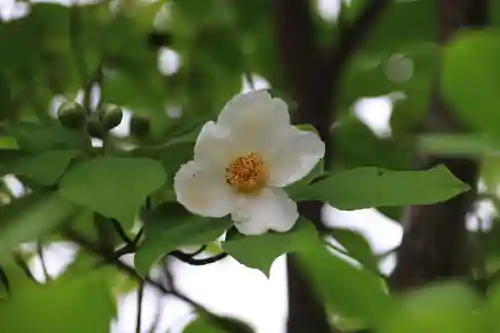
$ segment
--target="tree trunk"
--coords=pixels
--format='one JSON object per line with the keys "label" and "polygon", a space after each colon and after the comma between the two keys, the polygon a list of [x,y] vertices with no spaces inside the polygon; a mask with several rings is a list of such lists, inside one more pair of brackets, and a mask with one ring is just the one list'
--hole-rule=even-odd
{"label": "tree trunk", "polygon": [[[421,155],[419,159],[419,166],[427,168],[440,164],[445,164],[456,177],[470,185],[473,190],[440,204],[424,206],[411,206],[406,209],[403,219],[404,233],[402,243],[397,253],[397,264],[389,280],[392,289],[396,291],[402,291],[418,287],[433,281],[454,278],[463,278],[467,275],[468,262],[466,216],[476,196],[476,187],[479,169],[476,161],[460,158],[446,158],[438,156],[427,156]],[[441,45],[447,43],[460,28],[486,25],[488,8],[487,0],[437,0],[437,7],[439,23],[438,40]],[[450,107],[442,100],[439,88],[439,80],[436,80],[436,85],[424,126],[425,131],[438,133],[463,131],[450,114]]]}

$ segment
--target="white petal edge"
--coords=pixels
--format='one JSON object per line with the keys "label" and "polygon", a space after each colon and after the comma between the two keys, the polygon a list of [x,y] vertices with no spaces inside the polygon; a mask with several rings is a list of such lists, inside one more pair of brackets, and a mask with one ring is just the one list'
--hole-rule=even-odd
{"label": "white petal edge", "polygon": [[243,94],[239,94],[232,98],[225,106],[218,117],[217,124],[225,128],[229,129],[235,138],[242,143],[239,145],[246,145],[244,149],[252,149],[267,148],[268,144],[274,142],[276,136],[290,128],[290,117],[287,104],[279,98],[273,98],[266,90],[259,90]]}
{"label": "white petal edge", "polygon": [[267,188],[262,190],[258,196],[252,196],[238,197],[236,204],[236,210],[232,214],[232,218],[238,231],[243,234],[248,235],[259,235],[271,230],[278,232],[286,232],[292,229],[297,221],[299,216],[296,203],[288,197],[285,191],[278,189]]}
{"label": "white petal edge", "polygon": [[225,182],[223,177],[215,172],[211,172],[204,166],[200,166],[192,160],[182,166],[175,175],[174,180],[174,190],[176,194],[177,201],[185,207],[189,211],[195,214],[208,217],[220,218],[229,214],[233,207],[235,200],[234,195],[230,188]]}
{"label": "white petal edge", "polygon": [[308,175],[320,160],[324,157],[325,151],[325,144],[315,132],[307,131],[302,131],[294,127],[289,132],[287,138],[279,150],[267,158],[270,177],[269,182],[269,186],[280,187],[284,187],[293,183],[303,178]]}
{"label": "white petal edge", "polygon": [[194,161],[215,168],[226,168],[230,163],[237,151],[238,147],[237,142],[231,138],[229,130],[222,126],[218,125],[212,121],[208,121],[202,128],[197,138],[194,150]]}

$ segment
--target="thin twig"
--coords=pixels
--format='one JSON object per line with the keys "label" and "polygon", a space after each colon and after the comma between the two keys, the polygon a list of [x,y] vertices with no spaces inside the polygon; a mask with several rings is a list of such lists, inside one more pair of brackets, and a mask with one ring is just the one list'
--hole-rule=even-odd
{"label": "thin twig", "polygon": [[229,255],[225,252],[221,253],[213,256],[201,259],[197,259],[193,258],[193,255],[189,254],[187,254],[181,251],[176,250],[171,252],[168,254],[179,260],[194,266],[200,266],[214,263],[223,259],[227,257]]}
{"label": "thin twig", "polygon": [[142,280],[139,284],[137,292],[137,307],[138,307],[136,319],[136,333],[141,333],[142,312],[143,301],[144,289],[144,283]]}
{"label": "thin twig", "polygon": [[14,260],[16,263],[21,269],[27,277],[36,282],[37,282],[36,278],[33,275],[28,265],[20,253],[16,252],[13,253]]}
{"label": "thin twig", "polygon": [[41,264],[43,272],[45,278],[45,282],[49,282],[51,279],[50,275],[49,275],[45,260],[45,258],[43,252],[43,248],[41,240],[38,240],[36,243],[37,249],[37,253],[39,257]]}
{"label": "thin twig", "polygon": [[[70,39],[70,44],[73,55],[76,65],[82,87],[86,87],[89,80],[89,76],[87,70],[87,66],[84,57],[83,48],[80,43],[79,38],[81,22],[80,9],[77,4],[72,4],[70,11],[69,27]],[[85,106],[88,113],[89,111],[88,106],[88,101],[86,100],[87,103],[84,103],[84,108]]]}
{"label": "thin twig", "polygon": [[341,70],[353,54],[353,53],[357,51],[370,31],[377,22],[382,13],[391,5],[392,0],[371,0],[368,3],[356,19],[350,24],[342,25],[340,30],[338,43],[334,43],[326,56],[325,62],[323,66],[322,71],[331,75],[333,80],[337,80]]}
{"label": "thin twig", "polygon": [[4,285],[6,290],[9,292],[10,290],[10,284],[7,276],[3,267],[1,265],[0,267],[0,282]]}
{"label": "thin twig", "polygon": [[106,263],[114,266],[121,271],[126,274],[134,278],[139,281],[144,281],[159,291],[166,294],[171,293],[162,284],[155,281],[148,277],[143,278],[139,276],[135,269],[126,264],[118,258],[117,259],[114,255],[110,255],[104,252],[99,246],[88,240],[78,233],[70,229],[62,230],[63,235],[70,240],[80,245],[84,249],[103,259]]}

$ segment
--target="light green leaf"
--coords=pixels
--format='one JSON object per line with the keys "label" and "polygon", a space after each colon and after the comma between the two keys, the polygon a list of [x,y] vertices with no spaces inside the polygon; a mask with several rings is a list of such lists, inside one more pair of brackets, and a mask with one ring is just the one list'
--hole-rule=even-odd
{"label": "light green leaf", "polygon": [[97,270],[91,275],[84,275],[74,279],[68,279],[62,278],[45,285],[34,284],[23,288],[22,293],[14,294],[7,300],[0,302],[0,332],[44,332],[61,333],[65,332],[80,333],[108,333],[111,321],[116,311],[112,301],[109,289]]}
{"label": "light green leaf", "polygon": [[181,333],[251,333],[255,331],[247,324],[239,320],[233,318],[216,316],[209,314],[201,314],[187,325]]}
{"label": "light green leaf", "polygon": [[65,197],[75,202],[107,217],[118,219],[127,230],[131,227],[140,208],[148,195],[162,186],[166,180],[166,174],[162,166],[157,162],[151,159],[141,158],[124,158],[108,156],[103,156],[82,163],[69,170],[61,179],[59,192]]}
{"label": "light green leaf", "polygon": [[427,152],[441,155],[462,156],[475,156],[496,155],[500,150],[500,145],[495,143],[494,141],[484,135],[472,134],[424,134],[419,137],[419,145]]}
{"label": "light green leaf", "polygon": [[390,299],[385,290],[381,278],[369,271],[363,268],[357,268],[336,256],[331,254],[325,247],[319,244],[313,245],[312,243],[305,251],[298,252],[298,258],[303,266],[303,270],[309,277],[314,287],[318,293],[335,313],[346,318],[358,320],[360,324],[369,325],[374,325],[386,316],[391,304]]}
{"label": "light green leaf", "polygon": [[459,118],[480,132],[489,134],[498,139],[500,138],[500,112],[498,112],[500,83],[500,78],[497,74],[500,70],[500,31],[493,29],[484,29],[475,31],[463,31],[457,34],[455,39],[444,49],[442,71],[442,88],[445,97],[452,105]]}
{"label": "light green leaf", "polygon": [[5,206],[0,207],[0,254],[4,252],[9,251],[20,243],[30,241],[35,239],[49,230],[65,222],[71,217],[79,211],[79,207],[61,197],[56,193],[51,194],[45,193],[32,193]]}
{"label": "light green leaf", "polygon": [[487,329],[483,332],[496,333],[500,333],[500,327],[498,324],[498,314],[500,310],[500,284],[497,282],[492,286],[488,289],[487,296],[487,301],[485,311],[486,327]]}
{"label": "light green leaf", "polygon": [[329,234],[346,249],[348,256],[356,260],[369,269],[374,271],[378,271],[378,267],[377,262],[370,245],[364,237],[359,233],[355,231],[347,229],[341,228],[333,228],[329,230]]}
{"label": "light green leaf", "polygon": [[382,333],[427,333],[431,332],[450,333],[486,332],[482,328],[482,318],[478,311],[480,307],[479,299],[472,290],[465,286],[456,282],[445,283],[428,286],[423,289],[413,292],[402,299],[393,309],[393,311],[386,316],[386,320],[377,332]]}
{"label": "light green leaf", "polygon": [[176,203],[168,203],[159,206],[151,212],[144,214],[143,218],[146,238],[137,250],[135,257],[135,266],[139,274],[146,275],[152,265],[164,255],[184,245],[203,245],[214,241],[226,231],[233,222],[228,218],[216,219],[207,219],[200,216],[189,213],[180,205]]}
{"label": "light green leaf", "polygon": [[234,233],[234,237],[230,238],[228,234],[226,241],[222,243],[222,248],[232,256],[235,260],[248,267],[258,269],[267,276],[269,275],[272,263],[283,254],[291,252],[300,251],[310,243],[315,241],[319,243],[320,239],[317,232],[312,223],[304,219],[300,219],[292,230],[286,233],[268,232],[261,235],[253,236],[245,236],[238,233]]}
{"label": "light green leaf", "polygon": [[27,177],[39,184],[45,186],[54,185],[65,172],[71,160],[79,152],[72,150],[51,150],[53,151],[48,151],[38,154],[24,157],[15,162],[12,168],[12,172],[17,175],[22,175]]}
{"label": "light green leaf", "polygon": [[308,192],[304,194],[304,198],[326,201],[337,209],[346,210],[352,210],[383,206],[396,206],[432,204],[450,199],[461,193],[469,190],[469,186],[458,180],[445,166],[441,165],[425,171],[393,171],[372,167],[362,167],[339,172],[322,181],[312,184]]}

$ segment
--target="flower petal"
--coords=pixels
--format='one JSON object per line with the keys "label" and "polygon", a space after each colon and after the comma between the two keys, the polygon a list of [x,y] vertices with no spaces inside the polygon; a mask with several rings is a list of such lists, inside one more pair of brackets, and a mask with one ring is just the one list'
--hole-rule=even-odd
{"label": "flower petal", "polygon": [[265,233],[269,230],[273,230],[279,232],[287,232],[293,227],[299,216],[296,203],[288,197],[286,193],[280,189],[265,188],[258,196],[245,196],[239,197],[236,203],[236,209],[232,214],[232,218],[235,222],[235,226],[242,234],[251,235],[257,235]]}
{"label": "flower petal", "polygon": [[278,98],[272,98],[266,90],[259,90],[243,94],[235,95],[225,106],[218,117],[217,124],[229,129],[233,136],[240,144],[241,149],[257,151],[261,148],[266,148],[271,143],[275,141],[276,136],[285,131],[290,127],[290,117],[287,105],[284,101]]}
{"label": "flower petal", "polygon": [[212,121],[208,121],[202,128],[198,136],[194,150],[194,159],[197,163],[201,163],[210,167],[217,168],[226,168],[237,153],[238,147],[237,143],[231,136],[231,134],[227,128],[216,124]]}
{"label": "flower petal", "polygon": [[227,215],[232,209],[235,197],[229,186],[224,181],[223,175],[219,174],[199,165],[192,160],[182,166],[174,177],[174,188],[178,202],[182,204],[186,209],[193,213],[204,216],[219,218]]}
{"label": "flower petal", "polygon": [[324,157],[325,151],[325,145],[316,133],[309,131],[302,131],[296,128],[292,128],[288,133],[288,137],[278,151],[267,157],[270,177],[269,182],[269,186],[279,187],[283,187],[293,183],[303,178],[310,173],[317,163]]}

